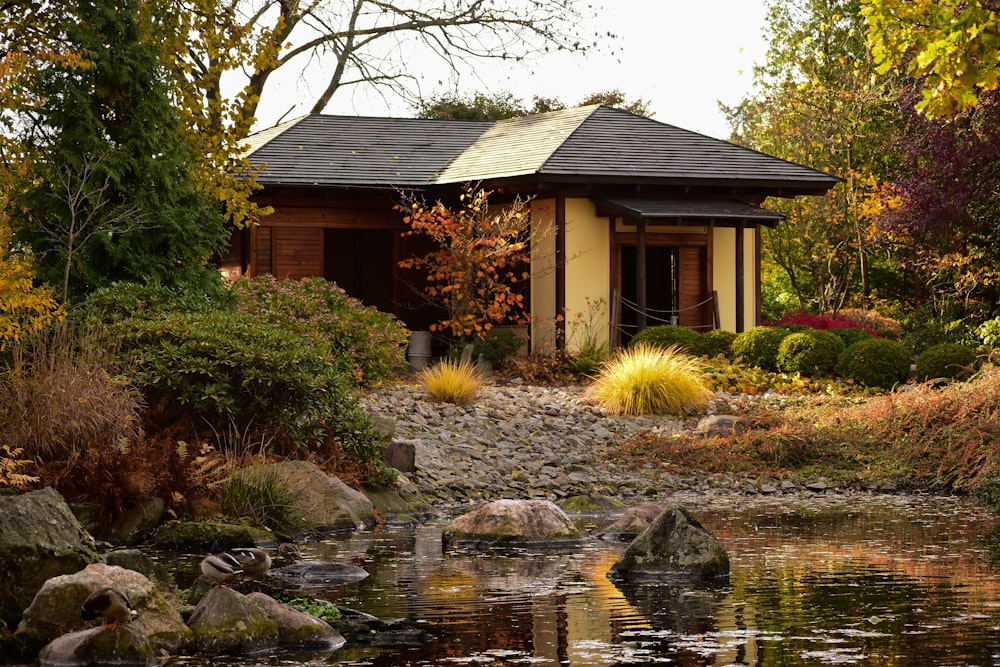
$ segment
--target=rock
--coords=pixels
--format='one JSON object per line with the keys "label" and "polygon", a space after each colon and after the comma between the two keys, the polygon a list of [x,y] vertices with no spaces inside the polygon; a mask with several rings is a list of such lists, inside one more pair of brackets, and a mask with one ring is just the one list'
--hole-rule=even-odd
{"label": "rock", "polygon": [[631,541],[650,526],[657,517],[662,513],[663,509],[659,504],[645,504],[639,506],[626,509],[623,515],[613,523],[596,534],[599,539],[608,540]]}
{"label": "rock", "polygon": [[277,626],[266,613],[241,594],[228,588],[219,587],[210,589],[196,607],[189,620],[189,625],[194,634],[194,645],[202,652],[214,655],[247,655],[277,648],[279,638]]}
{"label": "rock", "polygon": [[408,473],[416,472],[415,456],[416,458],[416,449],[414,443],[409,441],[394,441],[387,444],[383,453],[383,460],[385,464],[401,472]]}
{"label": "rock", "polygon": [[505,499],[491,502],[472,512],[460,516],[453,520],[443,533],[443,542],[445,549],[450,546],[555,548],[561,546],[572,546],[579,543],[579,531],[562,510],[549,500],[515,500]]}
{"label": "rock", "polygon": [[345,644],[346,640],[326,622],[311,615],[292,608],[263,593],[255,592],[247,596],[248,600],[263,610],[277,626],[280,646],[288,646],[314,648],[325,650],[336,650]]}
{"label": "rock", "polygon": [[24,611],[31,603],[36,593],[49,578],[79,571],[88,564],[99,560],[93,539],[82,527],[61,496],[51,487],[42,490],[13,496],[0,496],[0,592],[0,619],[10,628],[16,627]]}
{"label": "rock", "polygon": [[113,526],[106,538],[113,543],[120,544],[135,544],[149,536],[162,521],[165,510],[165,503],[161,498],[151,497],[146,499],[138,505],[128,509],[117,524]]}
{"label": "rock", "polygon": [[336,477],[329,476],[310,461],[294,460],[245,468],[235,474],[239,475],[276,473],[287,487],[295,501],[302,530],[320,532],[351,530],[362,524],[375,525],[374,505],[362,493],[348,486]]}
{"label": "rock", "polygon": [[276,536],[268,529],[243,523],[232,523],[217,521],[170,521],[160,525],[150,538],[149,542],[159,548],[186,551],[203,551],[207,553],[215,543],[223,549],[242,546],[266,546],[279,543]]}
{"label": "rock", "polygon": [[[363,487],[362,491],[375,507],[386,519],[397,520],[404,516],[417,517],[424,520],[436,517],[438,513],[433,506],[422,497],[418,488],[404,475],[398,475],[393,488],[383,488]],[[406,523],[414,523],[413,520]]]}
{"label": "rock", "polygon": [[619,501],[602,496],[597,496],[596,495],[577,495],[566,498],[558,503],[559,507],[565,512],[575,514],[601,514],[621,509],[622,505]]}
{"label": "rock", "polygon": [[435,638],[424,629],[418,627],[406,619],[394,619],[382,620],[370,614],[346,608],[338,608],[342,615],[337,625],[340,633],[354,645],[366,645],[373,644],[397,646],[401,645],[418,646],[429,643]]}
{"label": "rock", "polygon": [[359,581],[368,577],[369,573],[361,567],[351,564],[322,561],[300,561],[290,565],[269,570],[269,577],[277,579],[288,584],[294,588],[326,588]]}
{"label": "rock", "polygon": [[142,630],[155,649],[173,653],[188,645],[192,635],[173,603],[160,592],[152,581],[140,573],[119,567],[100,563],[91,565],[74,574],[55,577],[46,581],[25,612],[16,634],[30,646],[39,647],[63,634],[92,626],[93,622],[84,621],[81,616],[81,605],[93,591],[106,586],[112,586],[124,593],[138,614],[130,624]]}
{"label": "rock", "polygon": [[157,664],[153,646],[142,629],[132,624],[125,624],[113,629],[109,627],[98,627],[66,634],[59,636],[44,647],[39,654],[39,667],[85,667],[100,666],[123,667],[151,667]]}
{"label": "rock", "polygon": [[743,433],[744,427],[739,417],[732,415],[711,415],[703,417],[699,420],[694,430],[694,434],[702,436],[707,438],[712,437],[728,437],[734,435],[739,435]]}
{"label": "rock", "polygon": [[149,578],[162,592],[172,594],[176,590],[176,586],[173,575],[164,564],[154,560],[148,555],[137,549],[117,549],[104,554],[104,560],[106,564],[116,566],[137,572]]}
{"label": "rock", "polygon": [[725,576],[729,573],[729,556],[718,540],[682,507],[675,505],[666,508],[643,533],[632,542],[606,575],[612,579],[655,580],[685,577],[708,579]]}

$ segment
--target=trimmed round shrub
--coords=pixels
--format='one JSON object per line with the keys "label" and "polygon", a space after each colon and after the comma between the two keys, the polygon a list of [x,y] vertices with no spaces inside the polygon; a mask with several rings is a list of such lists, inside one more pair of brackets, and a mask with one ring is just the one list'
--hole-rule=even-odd
{"label": "trimmed round shrub", "polygon": [[777,358],[779,346],[786,336],[790,335],[790,331],[781,327],[758,326],[738,334],[734,339],[731,347],[734,357],[739,358],[749,365],[769,370],[777,370]]}
{"label": "trimmed round shrub", "polygon": [[778,369],[787,372],[797,372],[809,377],[817,377],[831,374],[836,367],[839,355],[847,348],[840,337],[829,331],[815,330],[807,330],[790,334],[782,340],[778,350],[777,363]]}
{"label": "trimmed round shrub", "polygon": [[634,336],[629,343],[629,347],[634,347],[641,344],[650,345],[661,349],[665,349],[674,346],[685,352],[693,352],[698,343],[700,334],[695,330],[678,325],[658,325],[644,329]]}
{"label": "trimmed round shrub", "polygon": [[873,338],[872,334],[863,329],[851,328],[838,328],[827,330],[831,333],[839,337],[847,348],[857,342]]}
{"label": "trimmed round shrub", "polygon": [[699,356],[710,358],[721,356],[730,358],[732,354],[732,343],[737,334],[727,330],[719,329],[715,329],[704,332],[698,338],[693,353]]}
{"label": "trimmed round shrub", "polygon": [[971,375],[977,359],[974,351],[964,345],[952,343],[942,343],[928,348],[919,355],[916,362],[916,378],[922,381],[933,379],[962,379]]}
{"label": "trimmed round shrub", "polygon": [[907,380],[911,363],[910,353],[902,343],[885,339],[872,338],[852,344],[840,354],[837,365],[837,373],[844,379],[849,379],[858,384],[869,387],[888,389]]}

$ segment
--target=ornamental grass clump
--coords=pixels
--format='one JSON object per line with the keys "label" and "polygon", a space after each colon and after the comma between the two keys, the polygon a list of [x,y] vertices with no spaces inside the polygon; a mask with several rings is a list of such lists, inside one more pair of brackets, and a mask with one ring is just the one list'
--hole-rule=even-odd
{"label": "ornamental grass clump", "polygon": [[674,347],[663,349],[649,345],[641,344],[622,351],[604,365],[599,375],[585,392],[585,397],[612,413],[630,415],[670,413],[680,415],[696,412],[703,409],[710,394],[699,362]]}
{"label": "ornamental grass clump", "polygon": [[476,365],[469,361],[457,361],[446,359],[434,365],[420,371],[417,377],[431,401],[459,404],[466,404],[475,399],[483,383],[483,378]]}

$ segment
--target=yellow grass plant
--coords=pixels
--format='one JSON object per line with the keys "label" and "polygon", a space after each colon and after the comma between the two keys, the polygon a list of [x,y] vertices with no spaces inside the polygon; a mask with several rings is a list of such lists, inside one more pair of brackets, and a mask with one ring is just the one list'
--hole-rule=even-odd
{"label": "yellow grass plant", "polygon": [[668,413],[683,415],[703,410],[710,395],[705,376],[699,361],[673,347],[662,349],[644,343],[620,352],[603,365],[599,374],[585,392],[585,397],[614,414],[631,415]]}
{"label": "yellow grass plant", "polygon": [[475,364],[470,361],[458,361],[446,359],[418,372],[417,378],[432,401],[459,404],[466,404],[475,399],[483,382],[483,377]]}

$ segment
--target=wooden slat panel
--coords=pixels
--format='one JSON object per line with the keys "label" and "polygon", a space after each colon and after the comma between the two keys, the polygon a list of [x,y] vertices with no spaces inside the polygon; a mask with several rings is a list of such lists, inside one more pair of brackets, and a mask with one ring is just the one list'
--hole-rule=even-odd
{"label": "wooden slat panel", "polygon": [[389,210],[384,211],[360,208],[331,208],[280,206],[275,208],[273,213],[266,218],[266,224],[273,226],[287,226],[292,225],[297,227],[318,226],[333,228],[398,229],[403,229],[402,215]]}
{"label": "wooden slat panel", "polygon": [[708,297],[706,252],[704,248],[682,247],[679,251],[679,288],[680,325],[705,330],[712,324],[711,304],[706,304],[694,309],[697,304],[704,302]]}
{"label": "wooden slat panel", "polygon": [[323,275],[323,230],[319,228],[296,229],[290,228],[273,228],[274,245],[273,274],[280,279],[298,279],[306,277]]}
{"label": "wooden slat panel", "polygon": [[272,231],[270,227],[258,227],[255,231],[256,235],[255,252],[255,258],[253,272],[256,275],[264,275],[273,273],[272,251]]}

